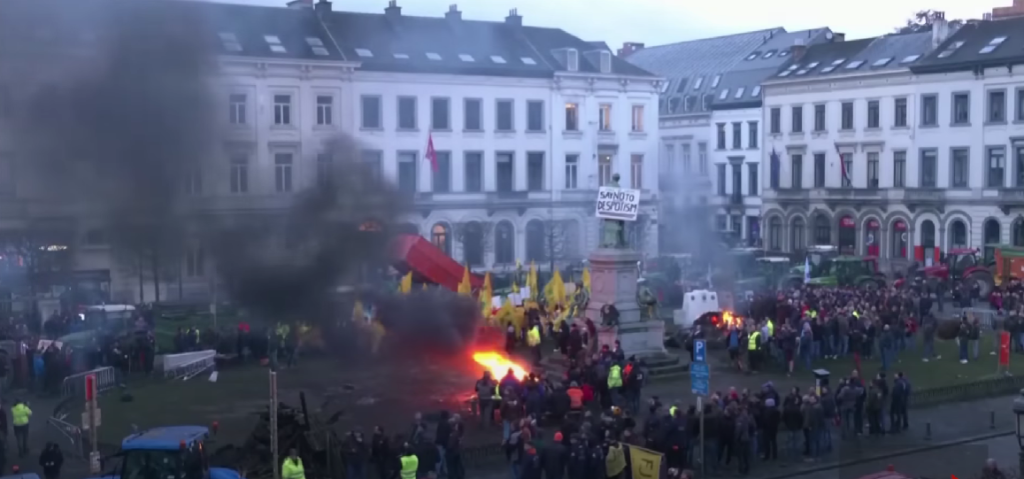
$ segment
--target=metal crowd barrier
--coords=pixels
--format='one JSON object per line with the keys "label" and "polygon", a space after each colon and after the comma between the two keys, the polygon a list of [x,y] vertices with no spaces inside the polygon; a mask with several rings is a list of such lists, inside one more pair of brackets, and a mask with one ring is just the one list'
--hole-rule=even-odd
{"label": "metal crowd barrier", "polygon": [[61,395],[62,399],[78,397],[84,400],[85,396],[86,377],[91,374],[95,375],[96,379],[97,394],[108,390],[116,388],[118,384],[116,372],[113,367],[102,367],[72,375],[64,379],[61,390]]}
{"label": "metal crowd barrier", "polygon": [[83,457],[85,452],[82,432],[81,428],[65,421],[66,415],[62,417],[52,417],[48,418],[49,425],[58,431],[67,439],[71,446],[70,450],[74,453],[76,457]]}
{"label": "metal crowd barrier", "polygon": [[184,364],[165,370],[164,375],[166,379],[176,380],[177,379],[188,380],[208,370],[212,369],[215,365],[216,353],[212,351],[208,356],[204,356]]}

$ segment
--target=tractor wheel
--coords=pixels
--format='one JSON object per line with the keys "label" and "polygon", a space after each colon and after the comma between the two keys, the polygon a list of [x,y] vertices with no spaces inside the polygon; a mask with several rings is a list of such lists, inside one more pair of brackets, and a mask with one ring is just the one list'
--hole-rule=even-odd
{"label": "tractor wheel", "polygon": [[990,273],[982,271],[975,271],[969,275],[968,280],[976,282],[979,287],[979,298],[988,298],[994,287],[994,279]]}

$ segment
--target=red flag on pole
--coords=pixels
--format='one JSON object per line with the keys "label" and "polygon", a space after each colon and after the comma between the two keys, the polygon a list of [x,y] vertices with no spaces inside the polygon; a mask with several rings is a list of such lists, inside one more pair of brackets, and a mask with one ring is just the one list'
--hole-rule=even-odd
{"label": "red flag on pole", "polygon": [[432,132],[430,132],[428,138],[428,142],[426,154],[426,158],[430,161],[433,172],[438,170],[436,150],[435,150],[432,137]]}

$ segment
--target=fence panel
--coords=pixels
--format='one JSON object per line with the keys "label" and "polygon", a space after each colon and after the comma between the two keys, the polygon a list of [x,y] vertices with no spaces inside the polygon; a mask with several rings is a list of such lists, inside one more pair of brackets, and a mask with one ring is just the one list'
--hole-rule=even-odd
{"label": "fence panel", "polygon": [[91,374],[95,374],[97,393],[101,393],[116,388],[118,384],[116,370],[112,367],[102,367],[95,369],[72,375],[65,378],[62,385],[61,394],[62,399],[66,399],[76,397],[84,399],[85,393],[86,377]]}

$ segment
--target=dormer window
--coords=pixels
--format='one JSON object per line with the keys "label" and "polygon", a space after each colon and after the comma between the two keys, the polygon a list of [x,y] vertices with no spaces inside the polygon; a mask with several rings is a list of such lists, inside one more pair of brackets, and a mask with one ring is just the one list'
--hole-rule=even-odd
{"label": "dormer window", "polygon": [[703,96],[702,103],[702,111],[706,111],[710,110],[710,106],[713,100],[713,95],[708,94]]}
{"label": "dormer window", "polygon": [[219,37],[222,43],[224,49],[229,52],[241,52],[242,48],[240,44],[236,35],[232,33],[220,33]]}
{"label": "dormer window", "polygon": [[567,64],[566,66],[568,71],[573,72],[578,71],[578,59],[578,50],[571,48],[567,50]]}
{"label": "dormer window", "polygon": [[275,53],[286,53],[286,50],[282,43],[279,37],[275,35],[265,35],[264,38],[265,41],[268,45],[271,51]]}
{"label": "dormer window", "polygon": [[697,98],[693,96],[686,96],[684,100],[684,104],[685,112],[693,112],[696,106]]}
{"label": "dormer window", "polygon": [[611,53],[606,51],[601,51],[599,57],[600,65],[600,69],[601,73],[611,73]]}

